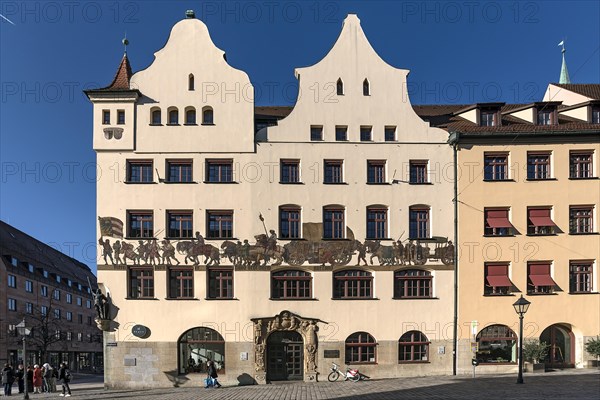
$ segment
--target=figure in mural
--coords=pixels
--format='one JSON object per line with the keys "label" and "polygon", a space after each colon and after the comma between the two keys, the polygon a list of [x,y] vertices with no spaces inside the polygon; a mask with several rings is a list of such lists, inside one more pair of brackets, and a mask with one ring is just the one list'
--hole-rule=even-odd
{"label": "figure in mural", "polygon": [[158,244],[156,240],[149,239],[147,245],[147,256],[148,260],[151,265],[157,265],[157,261],[160,262],[160,257]]}
{"label": "figure in mural", "polygon": [[371,254],[370,259],[370,264],[373,265],[373,260],[376,256],[380,265],[393,265],[395,260],[395,254],[393,246],[387,246],[381,245],[380,240],[366,240],[365,245],[367,249]]}
{"label": "figure in mural", "polygon": [[147,247],[143,240],[138,240],[138,246],[136,250],[138,257],[138,264],[142,261],[147,264],[148,252]]}
{"label": "figure in mural", "polygon": [[[205,243],[203,236],[201,235],[199,231],[196,231],[195,234],[195,239],[199,245],[203,246]],[[192,244],[194,241],[194,239],[192,239]]]}
{"label": "figure in mural", "polygon": [[120,257],[121,251],[121,242],[120,240],[116,240],[112,247],[113,247],[115,261],[116,265],[119,265],[124,263],[124,261],[121,261]]}
{"label": "figure in mural", "polygon": [[94,294],[94,305],[97,315],[97,319],[102,320],[106,320],[110,319],[109,316],[109,303],[107,298],[102,292],[100,288],[97,288]]}
{"label": "figure in mural", "polygon": [[162,263],[165,264],[169,265],[173,265],[171,260],[174,260],[179,266],[180,262],[175,256],[175,248],[171,243],[169,239],[165,239],[160,243],[162,244],[161,248],[162,252]]}
{"label": "figure in mural", "polygon": [[189,241],[181,241],[177,243],[176,249],[179,254],[185,255],[184,262],[186,265],[191,260],[195,266],[200,264],[199,256],[205,256],[204,263],[208,266],[215,264],[218,265],[220,262],[220,252],[218,248],[210,244],[204,244],[204,240],[201,235],[197,232],[196,238]]}
{"label": "figure in mural", "polygon": [[307,356],[306,367],[307,371],[312,372],[316,372],[317,368],[316,361],[316,353],[317,349],[316,345],[310,344],[306,346],[306,352]]}
{"label": "figure in mural", "polygon": [[108,264],[107,257],[108,257],[113,265],[115,264],[115,263],[112,256],[113,250],[108,239],[105,240],[104,241],[102,237],[98,240],[101,247],[102,246],[103,257],[105,264]]}
{"label": "figure in mural", "polygon": [[360,266],[360,262],[363,261],[365,266],[368,265],[366,258],[366,254],[367,250],[366,246],[358,240],[354,240],[355,247],[358,252],[358,259],[357,266]]}
{"label": "figure in mural", "polygon": [[400,238],[398,240],[393,242],[392,244],[394,252],[394,263],[397,263],[401,265],[404,265],[405,260],[404,259],[404,246]]}
{"label": "figure in mural", "polygon": [[122,246],[123,262],[126,266],[127,264],[127,259],[128,259],[132,260],[134,265],[138,264],[139,266],[139,257],[138,253],[135,252],[133,244],[125,242],[122,242]]}
{"label": "figure in mural", "polygon": [[414,262],[415,250],[415,246],[413,242],[413,240],[409,240],[409,241],[406,245],[405,249],[405,253],[406,265],[411,265],[411,262]]}

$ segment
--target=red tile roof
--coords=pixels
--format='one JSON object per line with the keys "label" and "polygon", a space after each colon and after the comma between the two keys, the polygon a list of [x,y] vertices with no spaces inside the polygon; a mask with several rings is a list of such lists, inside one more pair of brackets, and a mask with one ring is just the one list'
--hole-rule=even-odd
{"label": "red tile roof", "polygon": [[124,54],[115,76],[111,84],[100,90],[130,90],[130,81],[132,74],[132,70],[128,58],[126,54]]}
{"label": "red tile roof", "polygon": [[600,100],[600,84],[566,84],[552,83],[552,85],[556,86],[575,93],[588,97],[593,99]]}

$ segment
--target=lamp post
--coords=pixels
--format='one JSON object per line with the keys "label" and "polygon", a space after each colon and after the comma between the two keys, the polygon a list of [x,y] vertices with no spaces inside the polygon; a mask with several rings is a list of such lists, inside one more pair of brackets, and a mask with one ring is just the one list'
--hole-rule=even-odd
{"label": "lamp post", "polygon": [[522,296],[512,305],[519,316],[520,323],[519,330],[519,338],[518,371],[518,375],[517,384],[523,384],[523,322],[524,314],[526,313],[531,303]]}
{"label": "lamp post", "polygon": [[31,333],[30,329],[26,327],[25,320],[24,318],[20,323],[16,325],[17,333],[22,336],[23,346],[23,356],[24,376],[23,378],[25,383],[24,388],[24,395],[23,400],[29,400],[27,376],[27,369],[26,346],[26,337]]}

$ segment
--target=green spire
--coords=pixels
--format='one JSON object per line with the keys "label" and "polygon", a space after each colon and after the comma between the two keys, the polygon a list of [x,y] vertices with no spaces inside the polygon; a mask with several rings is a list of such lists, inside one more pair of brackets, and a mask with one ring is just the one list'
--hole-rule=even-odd
{"label": "green spire", "polygon": [[561,49],[562,55],[562,64],[560,76],[559,81],[560,84],[570,84],[571,82],[569,76],[565,58],[565,53],[566,51],[564,45],[564,41],[559,45],[562,45],[562,51]]}

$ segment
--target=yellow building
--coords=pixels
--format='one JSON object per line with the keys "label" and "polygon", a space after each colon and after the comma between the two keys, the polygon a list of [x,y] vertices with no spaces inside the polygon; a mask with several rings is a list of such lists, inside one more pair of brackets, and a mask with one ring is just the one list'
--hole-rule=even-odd
{"label": "yellow building", "polygon": [[477,104],[454,111],[445,126],[450,133],[450,142],[456,146],[458,161],[458,239],[460,249],[458,290],[459,374],[471,371],[471,358],[480,360],[479,373],[516,370],[519,319],[512,305],[522,295],[532,303],[524,317],[524,339],[537,339],[550,345],[545,368],[585,367],[592,356],[584,351],[584,342],[600,333],[600,302],[598,272],[600,256],[600,238],[598,234],[598,209],[600,205],[600,188],[598,158],[600,151],[599,99],[600,85],[567,85],[551,84],[544,102],[519,105],[496,103]]}

